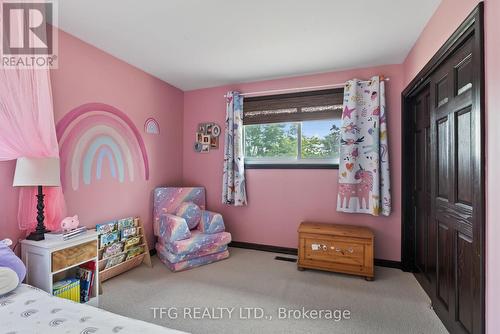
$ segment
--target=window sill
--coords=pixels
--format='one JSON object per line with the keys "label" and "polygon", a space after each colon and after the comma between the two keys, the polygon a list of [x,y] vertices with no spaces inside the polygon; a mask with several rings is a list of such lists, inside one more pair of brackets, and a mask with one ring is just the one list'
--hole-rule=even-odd
{"label": "window sill", "polygon": [[272,163],[268,164],[260,163],[245,163],[245,169],[339,169],[339,164],[334,164],[304,163],[300,163],[302,164],[296,163],[292,164],[280,163]]}

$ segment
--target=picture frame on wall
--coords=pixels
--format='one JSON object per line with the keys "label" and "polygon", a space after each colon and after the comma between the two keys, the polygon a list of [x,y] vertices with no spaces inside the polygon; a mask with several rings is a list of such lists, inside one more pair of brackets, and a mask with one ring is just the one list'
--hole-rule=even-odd
{"label": "picture frame on wall", "polygon": [[196,142],[193,147],[194,151],[198,153],[200,153],[202,150],[203,145],[199,142]]}
{"label": "picture frame on wall", "polygon": [[196,142],[201,143],[203,140],[203,133],[199,132],[197,132],[196,135]]}
{"label": "picture frame on wall", "polygon": [[210,137],[210,147],[214,149],[218,149],[219,145],[219,137],[212,137],[214,136]]}
{"label": "picture frame on wall", "polygon": [[221,129],[219,125],[218,124],[214,124],[212,127],[212,136],[217,137],[219,137],[221,133]]}
{"label": "picture frame on wall", "polygon": [[203,135],[202,138],[202,142],[201,140],[202,144],[203,144],[206,145],[204,144],[210,145],[210,138],[212,138],[208,135]]}
{"label": "picture frame on wall", "polygon": [[204,123],[200,123],[198,126],[198,132],[203,134],[207,134],[205,133],[206,129],[206,124]]}
{"label": "picture frame on wall", "polygon": [[209,153],[210,149],[210,145],[208,144],[202,144],[201,153]]}
{"label": "picture frame on wall", "polygon": [[213,124],[211,123],[207,123],[206,126],[206,135],[212,135],[212,130]]}

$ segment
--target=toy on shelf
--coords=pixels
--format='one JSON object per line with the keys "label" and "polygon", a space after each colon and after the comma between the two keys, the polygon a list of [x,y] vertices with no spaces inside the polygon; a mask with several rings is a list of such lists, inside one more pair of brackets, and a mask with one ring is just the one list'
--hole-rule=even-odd
{"label": "toy on shelf", "polygon": [[76,215],[72,217],[67,217],[62,220],[61,225],[61,229],[64,231],[69,231],[75,229],[79,226],[79,222],[78,215]]}

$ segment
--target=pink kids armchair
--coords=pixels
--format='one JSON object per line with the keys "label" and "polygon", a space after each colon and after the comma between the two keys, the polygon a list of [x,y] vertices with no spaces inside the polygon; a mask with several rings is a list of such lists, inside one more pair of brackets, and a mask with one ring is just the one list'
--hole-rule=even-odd
{"label": "pink kids armchair", "polygon": [[161,187],[154,190],[154,233],[157,237],[156,250],[161,261],[172,271],[180,271],[207,264],[230,257],[227,246],[231,240],[231,234],[226,232],[222,216],[217,213],[205,210],[205,189],[201,187]]}

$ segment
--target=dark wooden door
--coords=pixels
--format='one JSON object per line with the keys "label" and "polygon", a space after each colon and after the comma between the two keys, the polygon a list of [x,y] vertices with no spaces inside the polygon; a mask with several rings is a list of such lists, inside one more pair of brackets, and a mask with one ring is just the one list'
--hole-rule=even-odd
{"label": "dark wooden door", "polygon": [[416,250],[415,255],[415,267],[417,270],[417,278],[429,293],[433,293],[436,279],[436,231],[434,222],[431,218],[431,142],[430,111],[431,107],[430,98],[430,88],[428,84],[422,91],[417,94],[413,102],[414,155],[413,159],[415,164],[413,186],[414,201],[415,241]]}
{"label": "dark wooden door", "polygon": [[403,194],[403,265],[405,269],[415,271],[416,278],[430,297],[435,311],[450,332],[480,334],[484,333],[484,288],[485,284],[484,249],[485,229],[484,218],[484,88],[483,5],[481,2],[424,68],[403,92],[403,127],[407,132],[402,137],[404,153],[402,190]]}
{"label": "dark wooden door", "polygon": [[429,82],[413,99],[413,153],[414,164],[413,189],[415,258],[416,278],[431,297],[435,310],[452,333],[480,333],[481,315],[476,307],[480,293],[480,261],[478,224],[481,224],[475,215],[480,209],[480,205],[475,198],[479,189],[480,182],[475,164],[480,148],[476,141],[477,123],[474,111],[473,69],[473,38],[469,38],[431,74]]}

